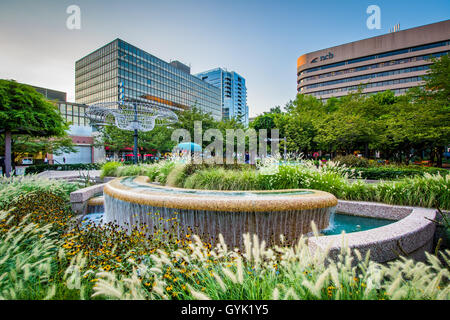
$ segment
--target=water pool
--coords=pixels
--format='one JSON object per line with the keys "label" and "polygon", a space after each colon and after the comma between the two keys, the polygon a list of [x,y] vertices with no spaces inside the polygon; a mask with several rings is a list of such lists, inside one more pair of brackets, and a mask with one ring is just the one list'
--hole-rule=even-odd
{"label": "water pool", "polygon": [[336,212],[330,216],[330,224],[328,228],[320,231],[323,235],[338,235],[345,231],[345,233],[349,233],[368,230],[380,227],[396,222],[396,221],[384,219],[356,216]]}

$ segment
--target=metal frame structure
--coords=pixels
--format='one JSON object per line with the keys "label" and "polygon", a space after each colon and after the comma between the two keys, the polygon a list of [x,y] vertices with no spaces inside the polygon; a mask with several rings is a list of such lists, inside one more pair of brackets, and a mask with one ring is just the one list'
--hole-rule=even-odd
{"label": "metal frame structure", "polygon": [[97,126],[115,125],[118,128],[123,130],[134,131],[134,162],[136,165],[138,156],[137,145],[138,131],[147,132],[153,130],[156,125],[168,125],[178,121],[178,117],[173,111],[156,105],[144,102],[126,102],[103,102],[89,105],[85,113],[86,117],[90,119],[92,125]]}

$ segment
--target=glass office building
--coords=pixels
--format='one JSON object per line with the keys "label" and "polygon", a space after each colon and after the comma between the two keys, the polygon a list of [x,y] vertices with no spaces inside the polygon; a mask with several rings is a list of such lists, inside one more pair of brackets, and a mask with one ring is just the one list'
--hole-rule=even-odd
{"label": "glass office building", "polygon": [[217,68],[196,74],[198,78],[220,88],[221,92],[222,116],[223,119],[227,119],[238,118],[243,124],[247,126],[249,122],[249,114],[247,102],[247,94],[245,80],[244,78],[235,72],[229,72],[221,68]]}
{"label": "glass office building", "polygon": [[[128,101],[148,102],[174,110],[185,110],[195,106],[202,111],[211,114],[215,119],[220,120],[222,116],[221,96],[218,88],[190,74],[190,68],[182,63],[175,61],[168,63],[120,39],[116,39],[76,62],[75,71],[75,99],[77,103],[89,105],[100,102],[110,102],[123,100]],[[123,86],[123,97],[119,97],[119,84]]]}
{"label": "glass office building", "polygon": [[346,95],[362,86],[364,94],[371,94],[388,90],[392,91],[397,95],[405,93],[410,88],[423,85],[423,77],[429,69],[432,62],[431,58],[438,58],[443,55],[447,55],[450,50],[450,20],[387,34],[309,53],[299,57],[297,63],[297,93],[312,95],[323,100],[333,97],[338,97]]}

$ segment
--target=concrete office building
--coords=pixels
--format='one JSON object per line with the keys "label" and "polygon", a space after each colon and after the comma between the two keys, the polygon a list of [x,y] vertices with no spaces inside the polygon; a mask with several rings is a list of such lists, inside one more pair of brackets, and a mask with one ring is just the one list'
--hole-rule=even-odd
{"label": "concrete office building", "polygon": [[408,89],[423,84],[422,78],[426,73],[432,63],[430,58],[448,54],[450,47],[450,20],[444,21],[410,29],[398,31],[375,37],[333,47],[305,54],[299,57],[297,61],[297,89],[298,93],[313,95],[321,99],[325,100],[331,97],[338,97],[346,95],[351,91],[357,90],[359,85],[363,85],[363,93],[370,94],[387,90],[391,90],[397,95],[405,93]]}
{"label": "concrete office building", "polygon": [[224,119],[238,118],[243,124],[247,126],[249,122],[249,112],[247,102],[247,96],[245,79],[237,73],[233,71],[229,72],[221,68],[217,68],[196,74],[197,77],[221,89],[222,117]]}
{"label": "concrete office building", "polygon": [[151,102],[156,105],[174,110],[185,110],[195,106],[202,111],[211,114],[215,119],[220,120],[222,116],[220,89],[190,74],[190,68],[178,61],[168,63],[120,39],[116,39],[77,61],[75,67],[75,99],[77,103],[89,105],[100,102],[112,102],[122,100],[119,96],[119,84],[123,84],[123,101]]}

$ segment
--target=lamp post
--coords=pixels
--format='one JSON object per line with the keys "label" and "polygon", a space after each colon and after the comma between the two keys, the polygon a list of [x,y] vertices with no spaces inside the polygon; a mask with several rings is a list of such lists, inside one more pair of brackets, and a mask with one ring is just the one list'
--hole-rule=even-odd
{"label": "lamp post", "polygon": [[139,126],[137,115],[137,106],[135,102],[134,104],[134,144],[134,161],[133,159],[134,164],[137,164],[138,160],[138,124]]}
{"label": "lamp post", "polygon": [[88,107],[85,113],[86,117],[90,119],[92,124],[96,126],[115,125],[118,129],[133,131],[134,141],[133,156],[135,165],[138,161],[138,131],[148,132],[154,129],[155,125],[168,125],[178,121],[177,115],[171,110],[146,102],[138,102],[124,101],[121,99],[116,102],[103,102],[92,105]]}

